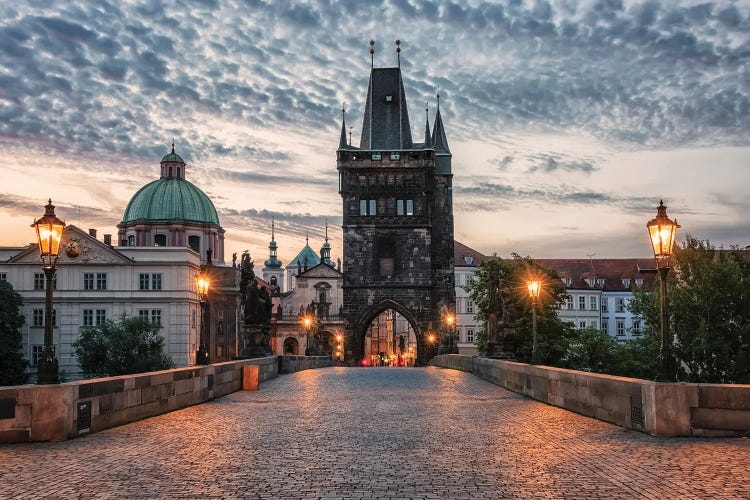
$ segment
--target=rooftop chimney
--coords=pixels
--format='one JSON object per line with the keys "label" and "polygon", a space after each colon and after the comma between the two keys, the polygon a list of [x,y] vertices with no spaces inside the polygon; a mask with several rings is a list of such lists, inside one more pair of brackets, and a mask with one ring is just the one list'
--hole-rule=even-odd
{"label": "rooftop chimney", "polygon": [[110,234],[104,234],[104,243],[109,246],[112,246],[112,235]]}
{"label": "rooftop chimney", "polygon": [[95,239],[97,236],[97,230],[95,229],[89,229],[88,231],[90,236],[94,237]]}

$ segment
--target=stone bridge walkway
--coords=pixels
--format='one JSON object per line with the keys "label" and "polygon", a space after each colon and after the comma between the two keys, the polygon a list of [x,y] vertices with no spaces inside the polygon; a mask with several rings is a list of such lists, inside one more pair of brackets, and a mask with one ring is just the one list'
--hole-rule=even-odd
{"label": "stone bridge walkway", "polygon": [[660,439],[630,431],[538,403],[461,372],[431,368],[332,368],[299,372],[264,383],[259,392],[238,393],[204,404],[67,442],[0,446],[0,498],[140,498],[144,497],[191,498],[439,498],[561,497],[580,498],[750,498],[750,439]]}

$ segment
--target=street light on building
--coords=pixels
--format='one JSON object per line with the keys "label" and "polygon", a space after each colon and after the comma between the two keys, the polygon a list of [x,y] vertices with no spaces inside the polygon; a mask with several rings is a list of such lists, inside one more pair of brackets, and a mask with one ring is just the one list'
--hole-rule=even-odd
{"label": "street light on building", "polygon": [[199,348],[196,354],[196,364],[204,365],[209,364],[209,355],[206,347],[207,341],[208,317],[209,311],[208,295],[210,284],[210,279],[202,272],[196,276],[196,289],[201,310],[200,336],[199,343]]}
{"label": "street light on building", "polygon": [[531,364],[539,364],[539,355],[537,337],[537,326],[536,309],[539,299],[541,291],[541,281],[535,279],[527,281],[527,286],[531,300],[532,308],[532,349]]}
{"label": "street light on building", "polygon": [[53,344],[53,281],[56,270],[56,262],[59,255],[62,233],[65,226],[65,222],[57,218],[54,211],[54,206],[49,199],[44,216],[37,220],[30,226],[36,228],[37,241],[44,272],[46,279],[45,288],[44,345],[42,356],[38,361],[37,384],[54,384],[59,383],[59,368]]}
{"label": "street light on building", "polygon": [[669,270],[670,258],[672,254],[677,231],[681,226],[667,217],[666,208],[661,200],[657,210],[657,216],[646,224],[650,238],[660,280],[660,289],[661,337],[658,381],[676,381],[676,376],[671,351],[672,340],[669,331],[667,300],[667,278]]}

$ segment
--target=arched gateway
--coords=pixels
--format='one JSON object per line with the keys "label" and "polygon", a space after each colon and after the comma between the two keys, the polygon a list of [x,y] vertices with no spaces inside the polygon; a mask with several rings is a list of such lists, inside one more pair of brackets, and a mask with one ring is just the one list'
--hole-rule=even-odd
{"label": "arched gateway", "polygon": [[432,134],[426,120],[424,143],[413,143],[400,67],[390,68],[373,68],[371,72],[359,148],[347,143],[346,125],[343,119],[337,158],[339,190],[343,200],[343,247],[344,252],[343,311],[346,321],[346,358],[351,363],[361,363],[365,355],[365,337],[368,326],[382,311],[395,310],[409,322],[416,336],[417,364],[425,364],[427,360],[425,333],[441,328],[441,310],[455,310],[451,157],[438,105]]}

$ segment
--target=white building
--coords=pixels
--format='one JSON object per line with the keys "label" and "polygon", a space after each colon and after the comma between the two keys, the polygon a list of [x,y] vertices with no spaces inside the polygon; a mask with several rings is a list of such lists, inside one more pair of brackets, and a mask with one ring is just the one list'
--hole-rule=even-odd
{"label": "white building", "polygon": [[[165,339],[166,349],[177,367],[194,364],[197,347],[200,312],[194,282],[200,267],[200,259],[197,253],[187,247],[127,247],[113,248],[71,224],[65,228],[61,242],[62,251],[58,261],[54,283],[53,340],[60,368],[68,379],[81,377],[72,345],[84,327],[101,325],[107,320],[117,320],[121,315],[145,317],[162,325],[160,333]],[[27,318],[22,329],[24,350],[31,363],[33,374],[44,342],[45,281],[37,245],[20,248],[5,248],[0,250],[0,279],[8,281],[23,298],[22,314]]]}

